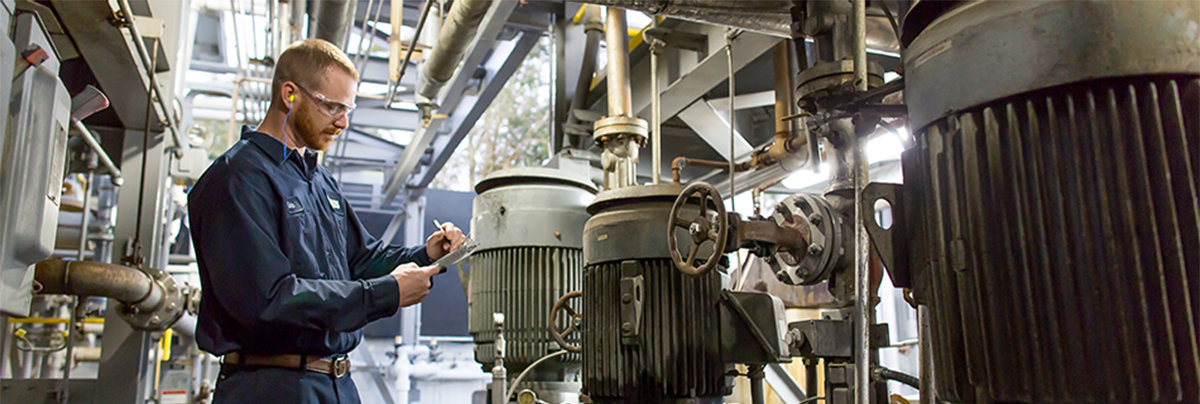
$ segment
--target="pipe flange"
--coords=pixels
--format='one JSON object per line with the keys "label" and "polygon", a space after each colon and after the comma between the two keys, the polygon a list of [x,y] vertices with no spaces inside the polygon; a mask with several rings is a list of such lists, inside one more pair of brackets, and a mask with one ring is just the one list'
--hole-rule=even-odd
{"label": "pipe flange", "polygon": [[781,227],[794,229],[802,232],[806,229],[810,239],[808,248],[802,253],[796,254],[780,249],[764,259],[780,281],[790,285],[811,285],[827,280],[844,253],[842,238],[845,233],[843,219],[826,199],[817,195],[798,194],[792,195],[775,205],[773,212],[769,218]]}
{"label": "pipe flange", "polygon": [[136,303],[130,304],[120,303],[117,307],[119,315],[135,329],[147,331],[161,331],[170,327],[182,316],[187,305],[185,296],[186,292],[171,276],[164,271],[156,269],[147,269],[143,271],[151,277],[154,283],[153,287],[161,291],[161,298],[156,305],[150,308],[142,308]]}
{"label": "pipe flange", "polygon": [[602,144],[612,137],[624,134],[635,137],[640,145],[644,146],[648,133],[648,125],[646,121],[637,117],[619,116],[607,116],[595,122],[594,127],[593,138],[598,144]]}
{"label": "pipe flange", "polygon": [[[798,105],[805,110],[812,110],[815,100],[833,95],[854,93],[854,64],[852,59],[843,59],[838,61],[819,63],[810,68],[802,70],[796,77],[797,86],[795,91],[798,98]],[[883,84],[883,74],[884,70],[881,65],[872,62],[868,64],[868,87],[873,88]]]}

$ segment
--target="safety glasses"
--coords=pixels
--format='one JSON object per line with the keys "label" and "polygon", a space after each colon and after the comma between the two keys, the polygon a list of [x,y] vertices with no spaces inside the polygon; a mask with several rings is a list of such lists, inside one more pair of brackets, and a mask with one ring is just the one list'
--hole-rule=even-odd
{"label": "safety glasses", "polygon": [[313,92],[297,84],[296,85],[298,88],[315,99],[320,110],[334,118],[339,118],[348,114],[356,108],[355,104],[349,104],[337,101],[331,100],[323,94],[318,92]]}

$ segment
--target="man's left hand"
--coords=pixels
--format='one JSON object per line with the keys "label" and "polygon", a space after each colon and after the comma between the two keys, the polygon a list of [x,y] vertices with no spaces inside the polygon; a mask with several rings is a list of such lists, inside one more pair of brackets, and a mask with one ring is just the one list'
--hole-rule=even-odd
{"label": "man's left hand", "polygon": [[451,222],[442,223],[442,227],[427,238],[426,251],[428,256],[431,261],[436,261],[447,254],[456,250],[462,246],[467,239],[463,234],[462,230],[458,228]]}

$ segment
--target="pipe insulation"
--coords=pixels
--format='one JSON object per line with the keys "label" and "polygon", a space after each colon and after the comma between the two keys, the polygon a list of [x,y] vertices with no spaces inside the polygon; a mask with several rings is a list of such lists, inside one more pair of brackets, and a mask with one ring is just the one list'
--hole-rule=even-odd
{"label": "pipe insulation", "polygon": [[451,7],[439,32],[438,39],[425,62],[417,86],[417,93],[420,97],[430,100],[435,99],[439,91],[453,75],[468,46],[475,37],[479,26],[490,7],[492,2],[485,0],[456,0]]}

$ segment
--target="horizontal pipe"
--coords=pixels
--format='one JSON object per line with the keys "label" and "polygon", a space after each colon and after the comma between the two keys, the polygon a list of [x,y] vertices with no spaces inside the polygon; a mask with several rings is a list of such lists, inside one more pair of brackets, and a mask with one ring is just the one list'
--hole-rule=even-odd
{"label": "horizontal pipe", "polygon": [[136,307],[141,310],[150,310],[157,307],[164,294],[150,276],[134,268],[90,261],[66,261],[56,258],[38,262],[35,266],[35,279],[42,287],[40,294],[61,294],[108,297]]}
{"label": "horizontal pipe", "polygon": [[[734,27],[774,36],[791,38],[791,21],[790,10],[793,0],[766,0],[744,1],[720,0],[580,0],[584,3],[618,7],[643,12],[648,14],[699,22]],[[887,18],[883,16],[873,16],[868,19],[867,42],[870,49],[896,54],[900,51],[899,41]]]}
{"label": "horizontal pipe", "polygon": [[[688,165],[706,168],[720,169],[728,171],[731,164],[727,162],[690,158],[681,156],[674,159],[671,164],[671,167],[674,183],[681,184],[681,171],[683,167]],[[734,171],[739,172],[749,169],[752,166],[747,162],[734,164]]]}

